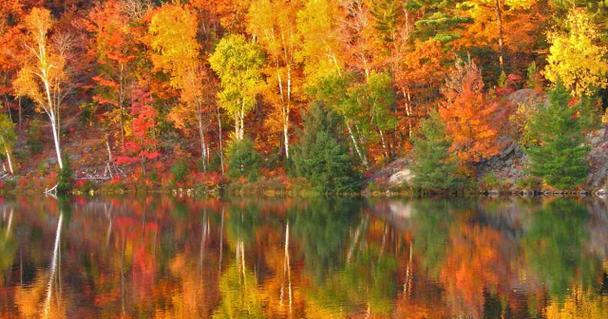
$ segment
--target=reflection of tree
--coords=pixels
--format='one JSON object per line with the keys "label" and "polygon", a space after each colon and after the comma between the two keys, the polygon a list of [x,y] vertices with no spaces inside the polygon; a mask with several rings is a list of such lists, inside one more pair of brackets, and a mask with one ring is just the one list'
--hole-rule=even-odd
{"label": "reflection of tree", "polygon": [[232,205],[229,209],[229,217],[226,221],[226,231],[229,244],[236,250],[243,244],[252,242],[255,236],[255,232],[260,220],[258,207],[252,204],[248,204],[242,206]]}
{"label": "reflection of tree", "polygon": [[64,216],[63,211],[60,211],[55,234],[52,257],[47,275],[41,272],[31,286],[18,286],[15,293],[15,302],[20,312],[27,318],[34,317],[34,314],[40,314],[42,318],[65,318],[66,307],[66,303],[62,295],[61,286],[56,285],[61,282],[61,277],[57,275],[60,274],[61,236],[64,220]]}
{"label": "reflection of tree", "polygon": [[450,237],[449,252],[441,268],[440,279],[444,286],[447,299],[454,312],[460,315],[464,314],[468,317],[477,318],[482,318],[486,291],[496,292],[502,280],[505,280],[508,274],[508,265],[507,260],[501,252],[501,234],[494,229],[478,225],[464,224],[451,228]]}
{"label": "reflection of tree", "polygon": [[316,282],[320,282],[326,279],[324,275],[340,266],[345,261],[345,246],[351,226],[361,211],[361,202],[357,200],[333,199],[329,200],[320,198],[312,200],[302,209],[294,210],[292,217],[294,221],[294,234],[303,249],[305,256],[305,268],[313,275]]}
{"label": "reflection of tree", "polygon": [[563,298],[573,283],[575,276],[579,275],[584,284],[588,285],[600,269],[599,261],[584,253],[584,246],[589,236],[584,224],[588,218],[588,212],[583,206],[572,200],[564,199],[557,199],[544,208],[533,215],[531,223],[523,239],[523,244],[527,260],[531,267],[537,275],[548,287],[550,295],[559,299]]}
{"label": "reflection of tree", "polygon": [[547,319],[576,319],[580,318],[591,319],[603,319],[608,318],[608,296],[601,296],[592,291],[586,290],[579,286],[574,286],[563,302],[556,300],[551,301],[546,310]]}
{"label": "reflection of tree", "polygon": [[17,248],[17,244],[13,237],[12,232],[14,214],[14,210],[11,208],[6,218],[6,225],[0,227],[0,287],[4,285],[4,281],[5,275],[12,265]]}
{"label": "reflection of tree", "polygon": [[416,201],[413,205],[414,209],[413,220],[415,228],[414,249],[417,255],[423,256],[422,261],[423,267],[432,275],[436,278],[439,274],[440,267],[445,257],[447,246],[450,226],[453,221],[453,219],[448,202],[443,200],[429,200]]}
{"label": "reflection of tree", "polygon": [[343,317],[357,310],[357,306],[370,315],[376,315],[389,316],[392,310],[397,286],[395,278],[397,263],[394,257],[387,255],[381,255],[379,250],[375,248],[371,248],[359,254],[346,264],[343,269],[332,274],[321,284],[312,288],[309,294],[309,304],[307,310],[308,316],[316,318],[331,317]]}
{"label": "reflection of tree", "polygon": [[237,259],[235,262],[228,266],[224,271],[220,280],[219,288],[222,299],[220,304],[213,314],[213,318],[264,318],[261,298],[260,293],[257,289],[257,282],[255,277],[251,272],[246,269],[242,268],[243,266]]}

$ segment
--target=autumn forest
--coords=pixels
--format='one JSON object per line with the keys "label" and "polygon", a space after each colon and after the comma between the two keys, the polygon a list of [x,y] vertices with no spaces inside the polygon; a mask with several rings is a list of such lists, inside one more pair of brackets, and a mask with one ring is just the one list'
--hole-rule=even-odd
{"label": "autumn forest", "polygon": [[[11,0],[0,3],[0,144],[2,167],[0,186],[4,191],[36,189],[70,191],[144,189],[164,187],[211,190],[228,183],[237,191],[272,189],[286,191],[305,189],[326,193],[353,193],[362,189],[405,188],[425,191],[519,189],[562,191],[601,189],[606,182],[608,159],[602,153],[608,145],[604,128],[608,66],[608,16],[605,1],[517,0],[215,0],[166,1],[136,0],[79,1]],[[403,180],[382,178],[384,169],[396,163],[408,169]]]}

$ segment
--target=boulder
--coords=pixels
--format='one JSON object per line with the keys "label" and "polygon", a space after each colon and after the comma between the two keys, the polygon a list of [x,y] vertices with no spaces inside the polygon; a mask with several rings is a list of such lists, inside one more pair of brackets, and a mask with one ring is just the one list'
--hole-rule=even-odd
{"label": "boulder", "polygon": [[409,185],[414,177],[415,176],[411,171],[409,168],[405,168],[399,171],[398,171],[390,176],[388,182],[390,186],[398,186]]}

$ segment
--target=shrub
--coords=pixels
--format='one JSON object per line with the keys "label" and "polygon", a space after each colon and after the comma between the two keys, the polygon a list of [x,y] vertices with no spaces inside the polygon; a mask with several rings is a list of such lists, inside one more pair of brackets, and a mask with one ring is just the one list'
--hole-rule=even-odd
{"label": "shrub", "polygon": [[542,181],[535,177],[524,177],[520,179],[519,179],[515,182],[515,186],[521,189],[537,190],[541,188]]}
{"label": "shrub", "polygon": [[445,190],[455,188],[459,186],[462,179],[457,173],[458,165],[458,160],[455,154],[450,153],[451,142],[447,137],[445,125],[436,111],[433,111],[428,118],[422,121],[420,134],[413,139],[413,153],[414,161],[411,168],[414,175],[413,186],[419,190],[428,191]]}
{"label": "shrub", "polygon": [[27,132],[27,144],[32,154],[37,154],[41,153],[43,149],[43,145],[41,140],[42,136],[41,127],[41,123],[39,119],[35,119],[30,122],[30,126]]}
{"label": "shrub", "polygon": [[66,156],[63,161],[64,165],[63,169],[59,171],[57,187],[57,194],[66,194],[72,191],[73,183],[73,172],[71,168],[70,163]]}
{"label": "shrub", "polygon": [[228,163],[228,175],[233,178],[244,177],[252,181],[255,181],[259,175],[259,171],[261,159],[259,154],[255,149],[252,141],[248,138],[244,138],[243,140],[232,139],[228,144],[226,150],[226,156]]}
{"label": "shrub", "polygon": [[489,172],[483,177],[481,182],[482,186],[488,189],[496,189],[502,187],[501,183],[493,172]]}
{"label": "shrub", "polygon": [[186,161],[182,160],[179,160],[175,162],[171,168],[171,172],[173,175],[173,181],[176,183],[182,182],[185,180],[187,172],[188,172],[188,167]]}
{"label": "shrub", "polygon": [[354,170],[351,157],[340,138],[340,119],[336,114],[326,108],[320,103],[315,103],[310,110],[304,117],[304,129],[300,133],[299,143],[293,149],[293,164],[297,175],[307,178],[314,189],[321,193],[343,193],[360,191],[362,176]]}
{"label": "shrub", "polygon": [[583,131],[589,124],[585,117],[581,115],[586,103],[579,103],[569,107],[570,95],[562,84],[558,83],[555,89],[549,93],[549,105],[540,105],[537,111],[530,117],[529,122],[526,126],[525,137],[529,143],[523,148],[530,160],[530,174],[542,179],[549,185],[558,189],[570,189],[584,182],[588,173],[588,166],[586,160],[590,147],[586,145]]}

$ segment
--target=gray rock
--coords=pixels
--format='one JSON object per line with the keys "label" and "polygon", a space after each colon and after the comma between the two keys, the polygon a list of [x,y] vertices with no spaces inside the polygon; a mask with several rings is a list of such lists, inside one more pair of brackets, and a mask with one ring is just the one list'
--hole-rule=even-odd
{"label": "gray rock", "polygon": [[409,185],[413,178],[414,178],[414,175],[409,168],[405,168],[391,175],[388,181],[389,185],[394,186],[396,186]]}

